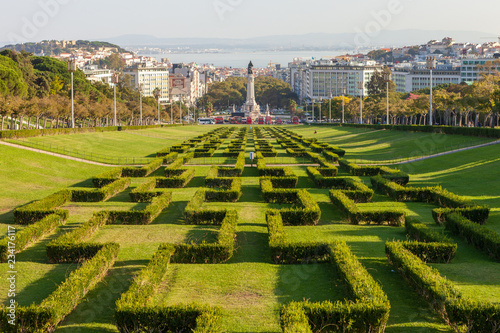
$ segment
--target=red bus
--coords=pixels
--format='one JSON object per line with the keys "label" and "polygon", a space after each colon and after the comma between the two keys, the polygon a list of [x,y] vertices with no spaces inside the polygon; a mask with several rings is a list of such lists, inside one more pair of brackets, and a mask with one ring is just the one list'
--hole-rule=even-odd
{"label": "red bus", "polygon": [[260,125],[264,124],[264,118],[263,117],[259,117],[258,120],[258,124]]}
{"label": "red bus", "polygon": [[281,125],[283,122],[279,117],[276,121],[277,126],[278,125]]}
{"label": "red bus", "polygon": [[266,116],[265,119],[265,123],[269,125],[272,124],[272,118],[270,116]]}
{"label": "red bus", "polygon": [[229,119],[229,123],[231,124],[235,124],[235,120],[234,117],[230,117]]}
{"label": "red bus", "polygon": [[299,118],[295,116],[295,117],[292,118],[292,124],[297,125],[299,124]]}
{"label": "red bus", "polygon": [[252,124],[252,118],[250,117],[248,117],[246,123],[248,124]]}
{"label": "red bus", "polygon": [[235,117],[234,118],[234,123],[237,124],[242,124],[242,117],[237,116]]}
{"label": "red bus", "polygon": [[223,124],[224,122],[224,121],[223,117],[215,117],[214,119],[216,124]]}

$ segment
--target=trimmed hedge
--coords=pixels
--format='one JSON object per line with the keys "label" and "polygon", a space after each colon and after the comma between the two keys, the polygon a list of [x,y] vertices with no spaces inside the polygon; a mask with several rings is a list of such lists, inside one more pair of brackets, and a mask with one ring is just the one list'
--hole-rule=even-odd
{"label": "trimmed hedge", "polygon": [[114,263],[118,254],[119,245],[114,243],[102,244],[102,248],[97,252],[93,258],[85,262],[76,270],[70,273],[66,280],[58,286],[56,290],[52,293],[38,305],[34,305],[27,307],[18,307],[16,310],[16,319],[17,325],[9,325],[7,315],[10,310],[2,306],[0,310],[0,330],[3,332],[52,332],[63,319],[76,308],[76,307],[95,286],[103,280]]}
{"label": "trimmed hedge", "polygon": [[446,220],[445,225],[446,229],[452,232],[453,234],[462,236],[467,242],[476,248],[488,254],[488,255],[496,260],[500,261],[500,235],[494,231],[476,223],[472,222],[465,217],[457,213],[446,214]]}
{"label": "trimmed hedge", "polygon": [[160,250],[164,248],[174,247],[175,251],[172,256],[172,262],[179,263],[200,263],[215,264],[225,262],[231,258],[234,252],[234,243],[236,235],[235,231],[238,219],[237,211],[233,210],[227,210],[223,219],[220,223],[221,225],[218,235],[217,242],[213,243],[191,244],[168,244],[160,246]]}
{"label": "trimmed hedge", "polygon": [[106,224],[115,224],[138,225],[146,225],[152,223],[159,214],[170,205],[172,198],[172,192],[164,192],[159,196],[152,198],[151,203],[143,210],[117,211],[109,211],[109,217]]}
{"label": "trimmed hedge", "polygon": [[159,332],[183,332],[206,333],[218,333],[222,331],[221,321],[222,313],[221,308],[198,305],[179,305],[168,307],[150,305],[152,298],[159,288],[166,277],[170,259],[175,250],[171,245],[157,251],[149,263],[134,279],[128,290],[122,294],[120,299],[116,301],[116,306],[114,315],[116,326],[119,332],[124,333]]}
{"label": "trimmed hedge", "polygon": [[339,164],[339,168],[348,172],[355,176],[375,176],[380,174],[385,178],[398,184],[404,186],[409,182],[409,175],[399,170],[383,166],[359,166],[342,158],[338,160]]}
{"label": "trimmed hedge", "polygon": [[474,207],[458,208],[436,208],[432,210],[432,214],[434,219],[437,224],[444,224],[446,219],[446,215],[453,213],[458,213],[462,215],[473,222],[483,225],[486,223],[489,216],[490,209],[486,207],[482,206],[472,206]]}
{"label": "trimmed hedge", "polygon": [[[214,178],[218,180],[216,188],[221,188],[221,190],[213,189],[209,189],[205,190],[205,201],[210,202],[235,202],[239,199],[242,194],[241,189],[241,178],[235,177],[237,178]],[[214,182],[210,182],[213,184]]]}
{"label": "trimmed hedge", "polygon": [[178,176],[164,177],[156,177],[156,188],[184,188],[193,178],[195,174],[195,169],[176,169],[175,172],[180,173]]}
{"label": "trimmed hedge", "polygon": [[46,251],[49,262],[54,263],[72,263],[85,261],[95,256],[98,251],[102,248],[103,244],[89,243],[84,242],[92,237],[106,222],[109,216],[109,213],[105,211],[94,213],[92,218],[77,228],[69,232],[64,234],[47,244]]}
{"label": "trimmed hedge", "polygon": [[118,167],[117,168],[113,168],[113,169],[103,173],[96,176],[92,179],[94,187],[100,188],[114,182],[119,179],[122,175],[122,169],[124,168]]}
{"label": "trimmed hedge", "polygon": [[199,189],[192,198],[186,207],[184,213],[184,217],[187,224],[197,224],[216,225],[220,225],[226,214],[227,210],[203,209],[202,210],[202,206],[205,200],[205,189]]}
{"label": "trimmed hedge", "polygon": [[303,189],[298,190],[280,190],[283,191],[290,191],[291,194],[294,191],[296,197],[295,201],[295,205],[289,208],[285,208],[271,211],[278,211],[281,215],[284,225],[316,225],[321,217],[321,211],[317,203],[310,193]]}
{"label": "trimmed hedge", "polygon": [[23,138],[42,136],[59,135],[63,135],[81,133],[108,132],[114,131],[137,130],[151,128],[162,127],[166,127],[179,126],[177,125],[150,125],[146,126],[120,126],[98,127],[72,128],[41,129],[19,130],[8,130],[0,131],[0,139]]}
{"label": "trimmed hedge", "polygon": [[54,231],[60,225],[64,225],[66,221],[66,215],[50,214],[39,221],[25,228],[20,231],[16,232],[14,241],[15,245],[15,249],[9,246],[10,240],[8,236],[0,240],[0,261],[3,262],[7,261],[9,254],[16,254],[21,252]]}
{"label": "trimmed hedge", "polygon": [[312,328],[316,331],[330,331],[332,327],[337,332],[384,332],[389,315],[390,305],[387,297],[379,285],[359,262],[344,242],[336,242],[328,247],[331,260],[355,302],[339,302],[333,303],[328,301],[316,303],[306,302],[292,302],[282,307],[280,317],[282,332],[312,332]]}
{"label": "trimmed hedge", "polygon": [[156,178],[149,178],[147,181],[134,189],[129,193],[130,198],[132,202],[149,202],[155,197],[162,195],[165,192],[157,190],[155,191],[157,181]]}
{"label": "trimmed hedge", "polygon": [[39,200],[21,207],[14,210],[14,223],[25,225],[32,224],[40,220],[49,215],[56,214],[63,216],[67,218],[68,214],[68,210],[59,210],[55,207],[59,207],[71,200],[72,194],[70,190],[62,190]]}
{"label": "trimmed hedge", "polygon": [[390,209],[374,211],[360,211],[354,201],[350,199],[347,195],[340,190],[329,190],[330,198],[333,204],[339,208],[347,217],[351,224],[357,224],[364,223],[368,224],[375,223],[379,225],[386,224],[393,226],[402,226],[405,220],[406,215],[404,211],[399,209]]}
{"label": "trimmed hedge", "polygon": [[371,182],[373,187],[389,196],[397,201],[435,202],[435,204],[443,206],[448,208],[440,208],[434,209],[432,213],[434,219],[438,224],[442,224],[445,219],[445,215],[454,212],[458,212],[462,214],[475,222],[482,224],[486,223],[489,215],[489,208],[483,206],[479,206],[464,197],[457,195],[439,187],[427,187],[423,188],[409,187],[405,187],[382,177],[380,174],[371,178]]}
{"label": "trimmed hedge", "polygon": [[164,162],[164,158],[159,158],[155,159],[151,162],[143,167],[139,168],[125,167],[122,170],[122,177],[146,177],[152,173],[157,170],[162,166]]}
{"label": "trimmed hedge", "polygon": [[285,230],[280,212],[276,210],[268,210],[266,213],[266,218],[268,230],[269,244],[271,251],[271,259],[276,264],[292,264],[316,262],[322,262],[329,259],[328,245],[326,244],[315,242],[305,242],[291,243],[286,240]]}
{"label": "trimmed hedge", "polygon": [[486,302],[477,302],[463,297],[453,284],[448,280],[440,275],[436,269],[428,266],[418,257],[405,248],[402,242],[386,242],[386,253],[390,262],[411,285],[425,298],[429,301],[435,311],[441,315],[450,325],[455,331],[466,332],[476,332],[480,333],[495,332],[500,326],[500,305]]}
{"label": "trimmed hedge", "polygon": [[405,227],[406,233],[414,239],[420,242],[431,242],[450,243],[453,241],[442,233],[429,228],[424,224],[418,222],[408,217],[405,222]]}
{"label": "trimmed hedge", "polygon": [[105,201],[128,188],[131,182],[131,178],[120,178],[114,182],[107,185],[98,189],[90,190],[85,189],[79,190],[69,190],[71,193],[71,202],[101,202]]}

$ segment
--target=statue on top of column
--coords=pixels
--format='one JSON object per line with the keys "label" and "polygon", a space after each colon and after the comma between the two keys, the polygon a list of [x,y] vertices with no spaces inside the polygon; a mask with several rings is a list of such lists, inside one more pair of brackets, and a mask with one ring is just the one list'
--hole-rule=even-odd
{"label": "statue on top of column", "polygon": [[253,74],[253,67],[254,67],[252,62],[251,60],[248,66],[248,74]]}

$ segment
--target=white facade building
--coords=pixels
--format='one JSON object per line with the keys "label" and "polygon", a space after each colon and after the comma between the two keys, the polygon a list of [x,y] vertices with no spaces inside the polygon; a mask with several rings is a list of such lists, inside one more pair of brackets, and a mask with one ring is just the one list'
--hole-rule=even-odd
{"label": "white facade building", "polygon": [[[396,85],[396,92],[406,93],[430,87],[430,71],[426,68],[425,64],[418,64],[411,67],[406,66],[393,69],[392,74],[392,80]],[[432,83],[433,87],[443,84],[457,84],[461,83],[460,74],[460,68],[452,65],[440,65],[438,64],[436,69],[433,70],[433,78]]]}
{"label": "white facade building", "polygon": [[300,99],[306,98],[315,100],[328,99],[332,96],[340,96],[343,94],[355,96],[360,96],[359,84],[361,83],[363,97],[368,95],[366,85],[371,79],[375,71],[382,71],[383,67],[377,64],[373,61],[343,61],[337,62],[330,60],[319,60],[317,61],[294,62],[289,64],[290,72],[290,83],[294,92],[297,93]]}
{"label": "white facade building", "polygon": [[[500,58],[490,57],[467,57],[462,59],[461,60],[461,80],[467,82],[471,82],[478,81],[481,77],[481,73],[488,73],[488,71],[500,71]],[[490,69],[481,68],[481,67],[486,65]]]}
{"label": "white facade building", "polygon": [[143,96],[148,97],[154,97],[153,92],[155,88],[159,88],[161,94],[159,100],[160,103],[169,103],[169,72],[167,68],[155,67],[144,67],[139,64],[137,66],[126,68],[123,74],[132,76],[131,85],[137,89],[141,86]]}

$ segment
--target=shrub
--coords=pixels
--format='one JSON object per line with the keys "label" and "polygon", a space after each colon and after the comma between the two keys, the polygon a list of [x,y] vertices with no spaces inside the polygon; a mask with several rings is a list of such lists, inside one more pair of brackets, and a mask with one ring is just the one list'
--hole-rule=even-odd
{"label": "shrub", "polygon": [[472,222],[462,215],[456,213],[446,214],[446,219],[445,226],[447,230],[450,230],[453,234],[462,236],[467,242],[476,248],[485,252],[496,260],[500,260],[500,235],[494,231],[476,223]]}
{"label": "shrub", "polygon": [[100,202],[105,201],[128,188],[130,184],[131,180],[130,178],[120,178],[114,182],[107,185],[101,188],[93,190],[71,190],[71,202]]}
{"label": "shrub", "polygon": [[178,176],[166,177],[156,177],[156,188],[182,188],[186,186],[193,178],[195,174],[195,169],[182,169],[182,173]]}
{"label": "shrub", "polygon": [[188,244],[167,244],[159,247],[161,248],[174,246],[175,250],[172,257],[172,262],[181,263],[209,263],[213,264],[225,262],[232,257],[234,250],[234,241],[236,236],[235,231],[238,219],[238,215],[236,211],[232,210],[228,210],[220,223],[221,227],[218,233],[218,238],[216,243]]}
{"label": "shrub", "polygon": [[205,199],[205,189],[199,189],[192,198],[186,207],[184,213],[184,217],[187,224],[201,224],[216,225],[220,225],[226,214],[226,210],[217,210],[203,209],[201,208]]}
{"label": "shrub", "polygon": [[408,250],[420,258],[423,262],[438,263],[449,263],[454,257],[456,253],[457,248],[457,244],[450,243],[432,242],[404,241],[403,246]]}
{"label": "shrub", "polygon": [[160,168],[163,164],[164,160],[164,158],[157,158],[145,166],[141,168],[136,168],[126,167],[122,169],[122,177],[145,177],[149,175]]}
{"label": "shrub", "polygon": [[446,215],[450,214],[454,212],[462,215],[473,222],[477,223],[482,225],[486,223],[489,216],[489,208],[481,206],[472,206],[474,207],[458,208],[436,208],[432,210],[432,214],[434,219],[436,223],[441,224],[445,223]]}
{"label": "shrub", "polygon": [[66,219],[65,215],[52,214],[45,217],[39,221],[15,233],[15,249],[9,246],[10,240],[8,236],[0,240],[0,261],[4,262],[7,261],[9,254],[19,253],[55,230],[60,225],[65,223]]}
{"label": "shrub", "polygon": [[500,305],[486,302],[476,302],[462,296],[460,293],[450,281],[440,275],[437,270],[428,266],[417,256],[413,254],[405,248],[402,242],[388,242],[386,245],[386,253],[390,262],[410,284],[414,286],[419,293],[430,302],[435,311],[439,313],[456,331],[471,332],[493,332],[500,326]]}
{"label": "shrub", "polygon": [[[205,201],[210,202],[215,202],[213,201],[222,202],[237,202],[242,193],[241,190],[241,178],[215,178],[220,180],[219,184],[222,190],[218,190],[210,189],[205,190]],[[225,180],[225,184],[221,183]]]}
{"label": "shrub", "polygon": [[144,183],[132,190],[129,194],[132,202],[149,202],[155,197],[162,195],[165,192],[157,190],[155,191],[157,181],[156,178],[150,178]]}
{"label": "shrub", "polygon": [[93,178],[92,180],[95,187],[100,188],[114,182],[119,179],[122,175],[122,169],[123,168],[119,167],[118,168],[114,168],[111,170],[101,174]]}
{"label": "shrub", "polygon": [[47,244],[46,250],[48,259],[52,263],[69,263],[82,262],[95,256],[98,251],[102,248],[103,244],[87,243],[85,241],[92,237],[101,226],[105,225],[109,215],[107,212],[101,211],[102,212],[95,213],[91,219],[83,224],[79,227],[69,232],[64,234]]}
{"label": "shrub", "polygon": [[67,217],[68,213],[66,210],[60,210],[56,209],[71,200],[71,190],[61,190],[41,200],[23,206],[14,210],[14,221],[15,223],[24,225],[31,224],[42,219],[47,216],[53,214],[61,215]]}
{"label": "shrub", "polygon": [[85,262],[76,270],[70,273],[64,282],[58,286],[56,290],[52,293],[38,305],[34,305],[27,307],[18,307],[16,310],[16,316],[17,326],[9,325],[7,314],[10,311],[3,306],[0,310],[0,330],[3,332],[50,332],[54,331],[56,327],[85,297],[107,274],[109,270],[113,265],[118,254],[119,245],[112,243],[102,244],[102,247],[93,258]]}
{"label": "shrub", "polygon": [[117,224],[140,225],[144,225],[152,223],[156,217],[158,217],[162,211],[170,205],[172,198],[172,192],[164,192],[159,196],[152,198],[151,203],[143,210],[119,211],[109,211],[109,216],[107,224]]}
{"label": "shrub", "polygon": [[387,224],[393,226],[399,226],[403,225],[405,218],[405,213],[403,210],[395,209],[389,209],[377,211],[360,211],[353,200],[350,199],[346,194],[339,190],[330,190],[330,198],[333,204],[339,208],[347,217],[351,224],[367,223],[368,224],[374,223],[379,224]]}

